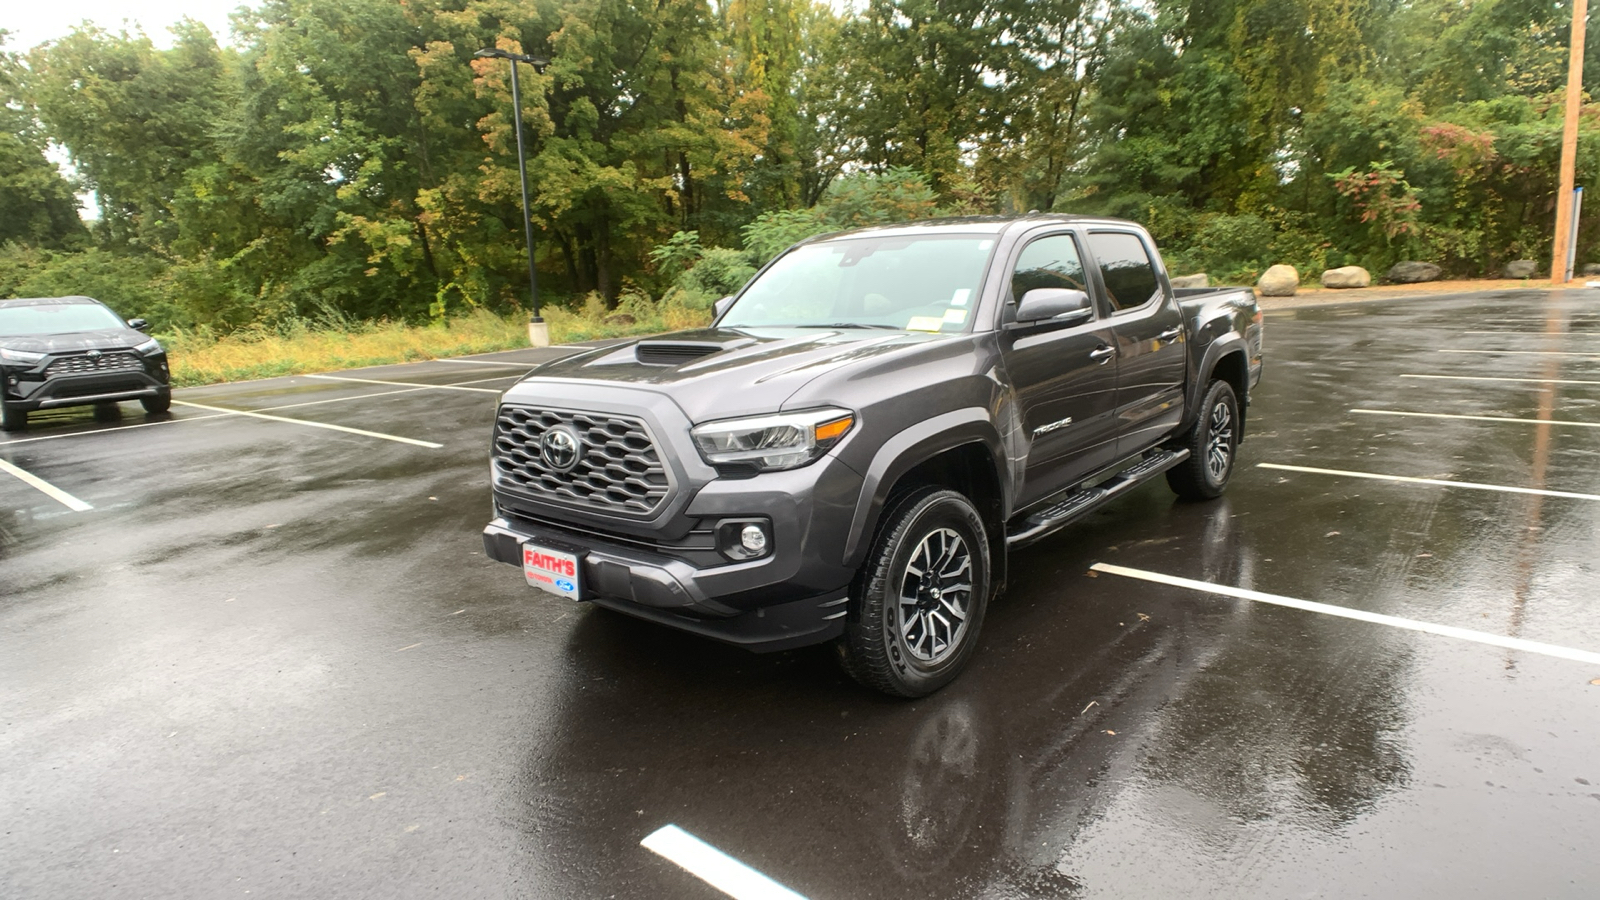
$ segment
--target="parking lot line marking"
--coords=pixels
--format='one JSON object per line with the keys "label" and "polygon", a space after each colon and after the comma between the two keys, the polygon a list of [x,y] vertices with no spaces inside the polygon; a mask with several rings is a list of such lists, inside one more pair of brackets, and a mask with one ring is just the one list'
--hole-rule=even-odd
{"label": "parking lot line marking", "polygon": [[418,387],[340,397],[267,407],[256,409],[255,412],[271,412],[289,409],[294,409],[311,406],[375,398],[400,394],[413,393],[425,389]]}
{"label": "parking lot line marking", "polygon": [[458,359],[436,359],[429,361],[443,363],[453,363],[508,367],[532,369],[540,363],[523,363],[488,361],[480,360]]}
{"label": "parking lot line marking", "polygon": [[1562,498],[1600,501],[1600,495],[1593,494],[1536,489],[1439,479],[1404,476],[1269,463],[1258,463],[1256,467],[1276,470],[1417,484],[1521,494],[1536,495]]}
{"label": "parking lot line marking", "polygon": [[451,382],[452,385],[469,385],[478,384],[515,379],[521,379],[522,375],[509,375],[494,376],[494,377],[470,380],[466,381]]}
{"label": "parking lot line marking", "polygon": [[1500,635],[1299,599],[1097,562],[1091,568],[1095,571],[1214,594],[1426,633],[1583,663],[1600,664],[1600,653]]}
{"label": "parking lot line marking", "polygon": [[195,421],[225,417],[228,414],[213,414],[141,423],[129,425],[120,425],[113,427],[61,434],[45,435],[1,441],[0,446],[96,435],[111,433],[123,430],[175,424],[182,422]]}
{"label": "parking lot line marking", "polygon": [[674,863],[725,894],[738,900],[806,900],[803,896],[670,823],[641,840],[641,845]]}
{"label": "parking lot line marking", "polygon": [[1382,410],[1354,408],[1348,412],[1362,414],[1482,421],[1509,423],[1559,425],[1564,426],[1600,428],[1600,423],[1565,420],[1548,420],[1495,416],[1437,413],[1391,410]]}
{"label": "parking lot line marking", "polygon": [[324,380],[381,385],[405,386],[420,389],[439,389],[498,394],[503,392],[490,388],[479,388],[456,384],[448,384],[438,385],[421,383],[357,378],[341,376],[321,375],[309,375],[305,377]]}
{"label": "parking lot line marking", "polygon": [[1600,358],[1600,351],[1568,351],[1546,350],[1514,350],[1484,349],[1461,349],[1445,348],[1437,351],[1444,353],[1500,354],[1505,355],[1554,355],[1587,357],[1593,359]]}
{"label": "parking lot line marking", "polygon": [[1511,330],[1493,330],[1489,331],[1464,331],[1464,335],[1515,335],[1561,337],[1571,336],[1576,337],[1600,337],[1600,333],[1592,332],[1555,332]]}
{"label": "parking lot line marking", "polygon": [[1469,376],[1426,374],[1401,374],[1401,378],[1497,382],[1520,383],[1536,383],[1582,385],[1600,385],[1600,380],[1551,379],[1480,376]]}
{"label": "parking lot line marking", "polygon": [[91,505],[83,501],[28,472],[4,460],[0,460],[0,471],[4,471],[76,512],[88,511],[94,509]]}
{"label": "parking lot line marking", "polygon": [[305,426],[382,439],[432,449],[442,449],[442,444],[332,424],[264,414],[259,412],[227,409],[188,402],[173,400],[177,404],[217,412]]}

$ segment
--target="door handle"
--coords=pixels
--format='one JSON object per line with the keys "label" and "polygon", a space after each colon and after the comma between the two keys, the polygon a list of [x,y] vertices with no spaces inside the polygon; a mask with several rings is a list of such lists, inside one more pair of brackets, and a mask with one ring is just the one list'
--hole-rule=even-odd
{"label": "door handle", "polygon": [[1181,327],[1175,326],[1157,335],[1157,341],[1162,342],[1171,341],[1179,337],[1182,332]]}
{"label": "door handle", "polygon": [[1103,346],[1090,352],[1088,356],[1099,364],[1103,365],[1117,354],[1116,348],[1109,346]]}

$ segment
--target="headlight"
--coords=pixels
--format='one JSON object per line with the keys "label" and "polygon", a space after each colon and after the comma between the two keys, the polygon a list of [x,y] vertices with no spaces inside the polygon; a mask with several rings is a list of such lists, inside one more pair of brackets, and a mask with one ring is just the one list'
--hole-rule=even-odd
{"label": "headlight", "polygon": [[156,339],[152,338],[132,348],[136,351],[146,356],[161,352],[162,348]]}
{"label": "headlight", "polygon": [[37,363],[45,357],[44,353],[29,352],[0,348],[0,360],[26,364]]}
{"label": "headlight", "polygon": [[694,427],[690,433],[705,460],[715,466],[730,465],[750,466],[763,471],[790,469],[805,465],[815,460],[836,444],[853,427],[854,415],[848,410],[830,408],[793,413],[711,422]]}

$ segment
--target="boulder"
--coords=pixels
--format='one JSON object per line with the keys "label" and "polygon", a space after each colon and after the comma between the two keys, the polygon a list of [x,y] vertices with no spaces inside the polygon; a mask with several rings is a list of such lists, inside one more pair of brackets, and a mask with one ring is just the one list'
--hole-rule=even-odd
{"label": "boulder", "polygon": [[1600,276],[1600,263],[1591,263],[1583,265],[1581,271],[1584,276]]}
{"label": "boulder", "polygon": [[1203,272],[1189,275],[1175,277],[1171,279],[1172,288],[1202,288],[1210,286],[1209,278],[1207,273]]}
{"label": "boulder", "polygon": [[1266,297],[1282,297],[1295,296],[1299,283],[1298,272],[1293,266],[1278,264],[1270,267],[1258,280],[1256,288],[1260,295]]}
{"label": "boulder", "polygon": [[1345,266],[1324,271],[1320,277],[1320,281],[1324,288],[1337,289],[1364,288],[1371,285],[1371,274],[1361,266]]}
{"label": "boulder", "polygon": [[1532,260],[1516,260],[1507,263],[1502,269],[1502,277],[1508,279],[1529,279],[1538,273],[1538,263]]}
{"label": "boulder", "polygon": [[603,324],[619,326],[631,326],[636,324],[636,318],[630,314],[618,312],[605,316],[602,320]]}
{"label": "boulder", "polygon": [[1436,265],[1429,263],[1414,261],[1404,261],[1395,264],[1386,274],[1386,280],[1395,283],[1419,283],[1437,280],[1440,276],[1442,270]]}

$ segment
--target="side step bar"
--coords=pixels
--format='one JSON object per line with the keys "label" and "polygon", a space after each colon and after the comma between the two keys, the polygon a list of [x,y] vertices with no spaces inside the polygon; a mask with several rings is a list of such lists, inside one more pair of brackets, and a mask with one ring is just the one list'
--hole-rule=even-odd
{"label": "side step bar", "polygon": [[1065,494],[1059,501],[1031,515],[1012,526],[1007,536],[1007,546],[1013,548],[1023,546],[1045,537],[1126,492],[1148,481],[1187,460],[1190,454],[1187,448],[1155,452],[1128,468],[1101,483]]}

